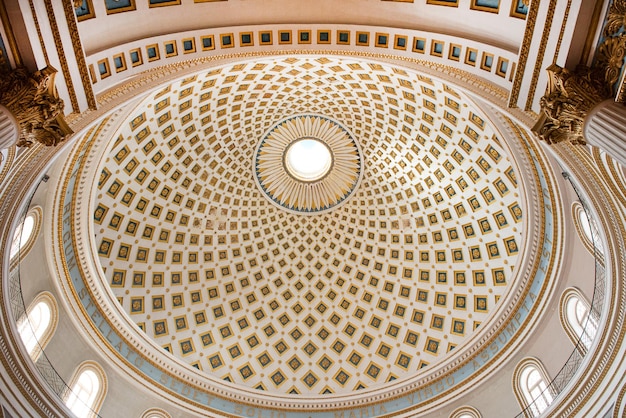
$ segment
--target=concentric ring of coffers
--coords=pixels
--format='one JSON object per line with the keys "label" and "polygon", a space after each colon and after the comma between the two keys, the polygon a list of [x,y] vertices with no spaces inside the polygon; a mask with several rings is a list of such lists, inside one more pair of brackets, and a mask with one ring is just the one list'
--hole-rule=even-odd
{"label": "concentric ring of coffers", "polygon": [[[188,77],[161,88],[131,112],[110,140],[95,135],[89,161],[100,161],[96,166],[83,166],[78,173],[96,172],[93,191],[81,190],[74,200],[77,212],[90,218],[95,241],[93,251],[114,310],[126,315],[108,318],[113,325],[131,321],[141,330],[133,339],[149,338],[164,351],[149,353],[165,365],[185,362],[198,369],[187,382],[207,380],[210,386],[225,382],[221,397],[239,387],[263,390],[257,395],[267,401],[272,393],[318,395],[333,393],[350,398],[367,389],[402,388],[402,384],[428,375],[429,365],[444,364],[444,358],[473,346],[482,327],[496,322],[492,314],[503,310],[500,299],[512,299],[518,256],[525,247],[523,230],[525,205],[520,197],[518,166],[501,137],[475,105],[459,92],[440,81],[401,68],[349,58],[298,56],[232,64]],[[314,216],[303,216],[283,210],[267,200],[255,184],[253,164],[257,141],[285,117],[286,109],[294,115],[329,115],[353,134],[362,150],[363,176],[357,190],[343,206]],[[90,244],[77,236],[79,246]]]}

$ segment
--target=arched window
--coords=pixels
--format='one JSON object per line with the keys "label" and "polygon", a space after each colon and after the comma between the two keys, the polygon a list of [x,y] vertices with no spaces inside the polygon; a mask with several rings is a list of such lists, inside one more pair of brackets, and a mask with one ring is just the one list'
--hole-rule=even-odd
{"label": "arched window", "polygon": [[48,292],[43,292],[36,297],[27,310],[26,314],[18,320],[17,327],[21,338],[29,354],[33,361],[37,361],[43,349],[52,337],[56,328],[58,321],[58,312],[56,302],[53,296]]}
{"label": "arched window", "polygon": [[449,418],[481,418],[481,413],[480,415],[479,411],[472,407],[468,406],[464,406],[457,409],[451,413]]}
{"label": "arched window", "polygon": [[19,254],[21,259],[30,251],[39,232],[41,227],[42,214],[43,214],[42,210],[38,205],[29,210],[23,221],[16,227],[11,244],[10,251],[10,258],[11,260],[15,259]]}
{"label": "arched window", "polygon": [[520,404],[525,411],[527,416],[532,417],[536,417],[548,409],[554,398],[552,390],[548,385],[549,381],[547,373],[542,364],[536,359],[532,358],[528,358],[523,360],[516,366],[513,385],[515,394]]}
{"label": "arched window", "polygon": [[104,372],[98,364],[93,362],[85,362],[79,366],[71,380],[71,383],[65,397],[65,403],[77,418],[88,418],[95,417],[102,404],[107,391],[107,384]]}
{"label": "arched window", "polygon": [[598,327],[598,320],[592,315],[590,315],[590,306],[580,291],[575,288],[568,288],[563,293],[561,297],[560,308],[560,316],[562,324],[566,332],[574,344],[581,342],[580,348],[586,352],[590,347],[596,335]]}
{"label": "arched window", "polygon": [[572,206],[572,215],[579,237],[587,249],[593,254],[594,252],[594,245],[600,256],[603,255],[604,251],[599,232],[596,224],[593,220],[589,219],[581,203],[579,202],[574,202]]}
{"label": "arched window", "polygon": [[141,418],[171,418],[171,415],[165,411],[159,408],[149,408],[151,409],[145,411]]}

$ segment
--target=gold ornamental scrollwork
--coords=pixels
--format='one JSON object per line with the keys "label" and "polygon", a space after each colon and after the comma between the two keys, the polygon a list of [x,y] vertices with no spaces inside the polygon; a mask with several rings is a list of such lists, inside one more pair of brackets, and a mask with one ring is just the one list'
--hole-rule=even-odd
{"label": "gold ornamental scrollwork", "polygon": [[626,36],[621,35],[615,37],[607,38],[599,47],[596,54],[596,59],[595,66],[599,71],[603,71],[604,80],[609,86],[613,86],[618,81],[622,68],[624,62],[624,58],[626,54]]}
{"label": "gold ornamental scrollwork", "polygon": [[[596,60],[606,62],[610,60],[612,64],[607,69],[606,78],[613,85],[617,84],[622,67],[624,56],[624,51],[626,48],[626,38],[622,28],[626,27],[626,0],[614,0],[609,8],[603,33],[606,38],[598,50]],[[615,97],[616,101],[622,103],[626,102],[626,78],[622,77],[621,81],[617,86],[617,91]],[[621,58],[619,69],[614,68]]]}
{"label": "gold ornamental scrollwork", "polygon": [[47,146],[55,146],[67,138],[73,132],[65,121],[63,112],[64,106],[63,100],[58,96],[54,82],[57,71],[50,66],[31,74],[25,68],[18,68],[13,70],[0,73],[0,104],[4,105],[13,114],[19,125],[19,136],[17,142],[18,146],[28,147],[37,142]]}
{"label": "gold ornamental scrollwork", "polygon": [[626,26],[626,0],[614,0],[612,4],[609,9],[606,20],[606,25],[604,29],[604,36],[609,37],[616,35],[620,30],[624,26]]}
{"label": "gold ornamental scrollwork", "polygon": [[547,70],[549,75],[547,91],[540,101],[541,109],[539,120],[532,129],[539,138],[551,144],[568,141],[574,144],[586,144],[583,135],[584,120],[590,109],[598,103],[611,96],[610,88],[599,75],[597,70],[593,70],[586,67],[579,67],[574,73],[553,63]]}

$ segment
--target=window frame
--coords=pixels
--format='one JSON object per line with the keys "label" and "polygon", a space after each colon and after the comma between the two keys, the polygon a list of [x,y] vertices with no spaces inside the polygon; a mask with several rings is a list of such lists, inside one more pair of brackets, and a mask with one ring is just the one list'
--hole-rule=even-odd
{"label": "window frame", "polygon": [[163,409],[154,407],[156,408],[151,408],[145,411],[141,416],[141,418],[171,418],[171,415]]}
{"label": "window frame", "polygon": [[[67,408],[78,418],[94,418],[98,416],[98,413],[104,401],[108,390],[108,384],[105,372],[99,364],[93,361],[85,361],[79,365],[73,374],[63,397],[63,401]],[[100,383],[95,395],[91,394],[90,397],[94,396],[89,406],[85,403],[89,411],[83,416],[79,416],[71,407],[76,404],[74,402],[71,406],[69,403],[72,397],[75,393],[76,386],[79,382],[82,375],[87,372],[93,372]],[[80,399],[76,394],[76,399]]]}
{"label": "window frame", "polygon": [[[52,338],[56,330],[58,323],[58,308],[55,297],[47,290],[38,294],[35,298],[29,305],[26,311],[16,323],[19,335],[25,348],[34,363],[38,360],[46,346]],[[33,330],[31,324],[33,320],[29,318],[34,310],[40,303],[46,304],[50,311],[50,319],[45,329],[37,336],[37,330]],[[24,338],[23,332],[29,329],[36,343],[30,350],[27,342]]]}
{"label": "window frame", "polygon": [[[18,223],[14,229],[10,247],[9,248],[9,258],[10,268],[13,268],[20,260],[25,258],[31,250],[41,230],[43,214],[43,209],[39,206],[34,206],[29,209],[26,215],[21,222]],[[20,227],[21,229],[29,217],[33,217],[33,225],[30,234],[24,242],[19,244],[14,254],[12,254],[13,247],[18,237],[16,236],[19,232],[21,234]],[[23,241],[20,237],[18,241]]]}
{"label": "window frame", "polygon": [[[597,249],[597,255],[603,264],[604,256],[604,252],[605,252],[601,234],[597,224],[594,219],[587,216],[587,213],[580,202],[576,201],[572,205],[571,213],[573,222],[580,240],[588,251],[595,256],[595,249]],[[594,243],[591,236],[589,235],[584,225],[583,216],[584,216],[590,229],[589,234],[596,233],[598,240],[594,250]]]}
{"label": "window frame", "polygon": [[470,406],[463,406],[456,409],[450,414],[449,418],[482,418],[482,416],[479,411],[475,408]]}
{"label": "window frame", "polygon": [[[583,355],[588,352],[592,345],[599,327],[598,321],[591,316],[591,305],[579,289],[574,287],[569,287],[562,293],[560,301],[560,315],[561,323],[566,333],[574,345],[577,346]],[[570,309],[569,305],[573,299],[577,299],[580,304],[584,305],[586,310],[584,318],[580,321],[575,317],[576,323],[572,322],[570,316]],[[587,328],[594,325],[593,334],[590,333],[591,329]],[[581,344],[578,343],[580,339]]]}
{"label": "window frame", "polygon": [[[539,416],[549,409],[553,402],[556,395],[550,385],[551,381],[545,368],[541,362],[535,358],[529,357],[521,360],[517,365],[513,374],[513,387],[514,393],[526,417],[533,418]],[[530,388],[521,380],[529,378],[526,375],[533,372],[528,370],[534,370],[539,374],[540,380],[538,384]],[[546,388],[542,390],[539,397],[533,397],[532,390],[540,386],[542,381]],[[542,397],[546,404],[545,409],[538,406],[536,401]]]}

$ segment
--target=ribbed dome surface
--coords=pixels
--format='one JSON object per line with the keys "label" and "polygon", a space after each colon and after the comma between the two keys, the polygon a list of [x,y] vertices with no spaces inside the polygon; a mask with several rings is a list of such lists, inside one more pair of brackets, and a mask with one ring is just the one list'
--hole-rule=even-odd
{"label": "ribbed dome surface", "polygon": [[[404,377],[443,358],[486,320],[510,284],[522,238],[522,214],[516,174],[506,148],[489,122],[464,95],[440,82],[399,68],[349,58],[306,57],[278,58],[225,66],[174,83],[153,94],[131,114],[112,140],[99,166],[99,183],[93,194],[95,245],[107,282],[128,315],[164,349],[213,376],[258,389],[299,394],[345,393]],[[344,126],[358,143],[360,183],[341,205],[319,214],[300,214],[269,201],[256,179],[255,157],[260,141],[280,120],[301,114],[327,116]]]}

